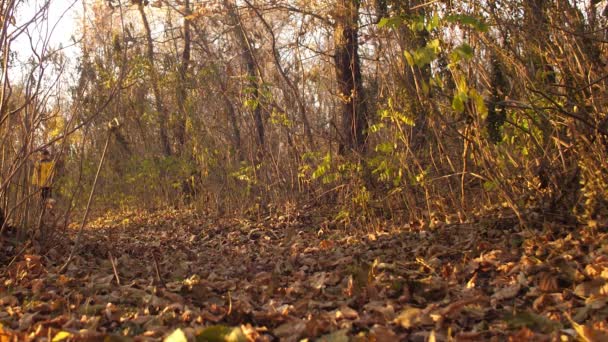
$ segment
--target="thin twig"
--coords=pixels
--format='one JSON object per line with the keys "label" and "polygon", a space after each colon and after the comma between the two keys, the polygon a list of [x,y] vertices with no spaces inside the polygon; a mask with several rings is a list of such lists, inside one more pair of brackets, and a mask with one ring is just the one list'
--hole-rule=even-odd
{"label": "thin twig", "polygon": [[116,281],[118,286],[120,286],[120,279],[118,274],[115,260],[111,252],[112,251],[108,251],[108,255],[111,263]]}
{"label": "thin twig", "polygon": [[158,283],[162,286],[164,287],[164,283],[162,279],[160,274],[159,267],[155,252],[152,252],[152,256],[153,258],[155,271]]}
{"label": "thin twig", "polygon": [[73,246],[69,256],[65,263],[58,272],[63,273],[67,268],[71,262],[75,253],[78,248],[79,243],[90,212],[90,209],[94,195],[100,172],[104,162],[109,143],[111,136],[111,130],[109,130],[105,145],[103,151],[94,180],[92,188],[90,193],[82,222],[78,232]]}
{"label": "thin twig", "polygon": [[414,10],[431,5],[438,2],[438,0],[435,0],[420,4],[410,7],[410,10]]}

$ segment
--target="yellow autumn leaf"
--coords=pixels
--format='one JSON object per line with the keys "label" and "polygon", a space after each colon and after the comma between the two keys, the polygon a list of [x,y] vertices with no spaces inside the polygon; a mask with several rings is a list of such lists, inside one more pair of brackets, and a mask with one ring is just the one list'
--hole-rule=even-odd
{"label": "yellow autumn leaf", "polygon": [[69,332],[65,331],[60,331],[53,337],[52,342],[56,342],[63,341],[73,336],[73,334]]}

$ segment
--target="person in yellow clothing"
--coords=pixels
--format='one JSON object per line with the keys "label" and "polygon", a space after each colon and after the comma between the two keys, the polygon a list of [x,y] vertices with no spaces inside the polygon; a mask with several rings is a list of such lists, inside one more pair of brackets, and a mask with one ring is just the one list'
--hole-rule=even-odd
{"label": "person in yellow clothing", "polygon": [[40,188],[41,192],[41,198],[44,202],[52,197],[52,181],[54,170],[54,163],[48,150],[42,150],[40,160],[36,163],[34,171],[33,179],[32,183],[36,186]]}

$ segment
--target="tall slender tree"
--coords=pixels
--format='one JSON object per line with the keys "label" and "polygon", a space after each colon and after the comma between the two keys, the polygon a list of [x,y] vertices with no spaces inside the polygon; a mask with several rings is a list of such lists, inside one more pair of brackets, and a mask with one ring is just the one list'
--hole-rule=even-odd
{"label": "tall slender tree", "polygon": [[155,62],[154,43],[150,26],[145,10],[145,1],[141,0],[132,0],[137,7],[145,33],[146,45],[146,51],[145,55],[149,66],[148,70],[154,97],[155,104],[158,115],[160,141],[162,150],[165,156],[169,156],[172,154],[172,150],[168,132],[168,124],[170,117],[169,112],[165,106],[160,84],[160,76]]}
{"label": "tall slender tree", "polygon": [[334,58],[339,104],[339,111],[341,115],[342,123],[341,142],[339,146],[339,154],[347,154],[354,152],[364,152],[367,134],[368,122],[367,106],[361,70],[361,62],[359,54],[359,18],[360,0],[337,0],[335,8],[334,39]]}
{"label": "tall slender tree", "polygon": [[260,86],[260,76],[254,53],[254,49],[248,36],[241,17],[238,12],[238,8],[235,1],[228,0],[224,0],[224,5],[228,12],[228,15],[232,25],[239,49],[245,65],[247,78],[247,89],[249,100],[248,105],[252,110],[253,117],[257,133],[256,137],[258,146],[258,158],[262,156],[265,150],[265,130],[264,119],[262,113]]}

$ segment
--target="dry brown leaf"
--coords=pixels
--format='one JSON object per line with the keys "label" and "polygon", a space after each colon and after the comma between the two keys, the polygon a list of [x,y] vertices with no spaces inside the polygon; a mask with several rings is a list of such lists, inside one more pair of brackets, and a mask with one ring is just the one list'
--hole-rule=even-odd
{"label": "dry brown leaf", "polygon": [[11,295],[8,295],[1,298],[0,299],[0,306],[15,306],[19,304],[19,300],[15,296]]}
{"label": "dry brown leaf", "polygon": [[[130,331],[135,339],[160,338],[175,330],[176,325],[202,326],[251,320],[265,326],[277,327],[272,333],[263,327],[251,327],[249,336],[264,341],[276,337],[294,340],[294,332],[302,338],[340,336],[357,340],[356,331],[370,331],[359,336],[359,340],[396,341],[405,339],[431,339],[433,327],[437,341],[446,339],[444,319],[462,332],[454,334],[457,340],[507,338],[509,333],[501,330],[505,323],[487,303],[502,304],[514,312],[534,311],[536,316],[547,318],[540,326],[559,320],[562,312],[572,312],[589,338],[604,337],[604,328],[591,325],[590,320],[604,313],[608,301],[606,280],[580,282],[608,274],[602,242],[608,235],[597,233],[592,237],[571,237],[552,243],[548,236],[527,235],[521,248],[500,241],[470,244],[463,256],[442,251],[463,251],[448,224],[436,232],[427,232],[421,241],[417,235],[377,234],[375,238],[347,237],[340,231],[328,231],[318,235],[316,227],[304,228],[293,215],[281,226],[270,215],[265,222],[228,219],[217,224],[204,218],[196,219],[173,210],[164,214],[156,213],[129,217],[128,222],[118,224],[112,232],[116,256],[122,256],[117,266],[124,286],[113,285],[113,271],[104,253],[99,258],[76,256],[73,267],[65,275],[49,275],[42,261],[52,257],[17,261],[23,280],[0,281],[0,293],[8,283],[11,291],[0,298],[0,321],[15,328],[21,324],[30,336],[54,336],[62,325],[68,331],[86,330],[90,336],[107,337],[99,331]],[[509,326],[512,330],[511,340],[541,340],[547,336],[538,333],[535,319],[518,317],[524,323]],[[137,260],[149,258],[152,246],[158,246],[156,257],[166,288],[156,288],[149,282],[157,277],[152,264],[140,265]],[[93,249],[109,233],[104,229],[97,231],[85,230],[84,242]],[[170,278],[173,265],[198,276],[187,278]],[[417,253],[405,256],[400,252],[405,245],[418,245]],[[287,240],[286,224],[291,225],[295,223],[291,240]],[[546,255],[560,255],[560,258],[538,259],[537,250]],[[512,300],[524,289],[533,286],[520,300]],[[565,262],[572,270],[562,283]],[[184,336],[193,339],[192,328],[183,328]],[[260,236],[253,242],[246,237],[254,230]],[[584,244],[593,252],[587,255],[578,248]],[[584,302],[571,296],[570,285]],[[413,255],[425,255],[428,259],[416,261]],[[370,269],[363,267],[372,260],[377,260]],[[92,277],[86,277],[86,269],[95,272]],[[429,269],[434,269],[438,274],[429,277]],[[468,280],[471,290],[461,289]],[[461,241],[479,241],[465,236]],[[396,335],[403,329],[409,329],[404,335]],[[25,316],[36,310],[37,317]],[[490,291],[493,296],[476,295]],[[39,276],[29,270],[39,268]],[[471,226],[471,233],[479,228]],[[29,304],[20,308],[20,302]]]}
{"label": "dry brown leaf", "polygon": [[385,321],[392,321],[395,317],[395,311],[393,306],[391,303],[387,303],[383,301],[376,301],[367,303],[364,307],[364,310],[371,312],[375,312],[380,314]]}
{"label": "dry brown leaf", "polygon": [[491,297],[491,302],[494,307],[498,302],[499,302],[503,300],[510,299],[516,297],[519,292],[521,289],[521,285],[518,283],[511,285],[503,288],[495,292]]}
{"label": "dry brown leaf", "polygon": [[481,332],[459,332],[461,333],[457,333],[455,337],[457,342],[458,341],[464,342],[473,341],[479,341],[483,340],[483,333]]}
{"label": "dry brown leaf", "polygon": [[304,336],[307,327],[307,323],[303,320],[297,319],[285,323],[273,330],[274,334],[282,340],[289,341],[298,341],[300,337]]}
{"label": "dry brown leaf", "polygon": [[606,280],[599,278],[586,282],[582,283],[576,286],[574,292],[577,296],[585,298],[594,295],[598,295],[606,284]]}
{"label": "dry brown leaf", "polygon": [[591,295],[590,297],[586,298],[585,303],[585,305],[591,309],[598,310],[604,308],[608,303],[608,296],[600,295]]}
{"label": "dry brown leaf", "polygon": [[528,342],[528,341],[532,342],[536,340],[536,337],[533,331],[525,327],[521,329],[515,334],[510,336],[509,335],[508,341],[511,342]]}
{"label": "dry brown leaf", "polygon": [[154,318],[154,316],[146,315],[139,315],[129,321],[133,322],[135,324],[139,325],[143,325],[147,323],[149,321]]}
{"label": "dry brown leaf", "polygon": [[556,276],[552,274],[545,272],[541,272],[543,273],[538,274],[537,279],[538,283],[537,285],[538,289],[544,292],[548,292],[550,293],[559,291],[558,280]]}
{"label": "dry brown leaf", "polygon": [[578,324],[572,320],[571,322],[574,328],[583,341],[590,342],[597,342],[608,341],[608,331],[604,329],[604,330],[597,329],[591,326]]}
{"label": "dry brown leaf", "polygon": [[487,297],[479,295],[474,297],[462,299],[458,301],[452,303],[444,308],[440,309],[437,313],[444,317],[455,318],[455,316],[459,315],[462,310],[468,305],[484,302],[488,301]]}
{"label": "dry brown leaf", "polygon": [[319,291],[324,288],[328,277],[328,274],[325,272],[318,272],[309,278],[309,283],[311,288],[317,291]]}
{"label": "dry brown leaf", "polygon": [[370,331],[370,337],[373,339],[378,342],[383,342],[396,341],[398,340],[398,336],[392,330],[387,327],[378,325],[375,325]]}
{"label": "dry brown leaf", "polygon": [[351,308],[346,306],[342,306],[337,310],[335,312],[335,318],[337,319],[341,319],[354,320],[359,318],[359,316],[358,312]]}
{"label": "dry brown leaf", "polygon": [[475,288],[477,280],[478,274],[476,271],[471,278],[469,280],[466,285],[466,288],[469,289]]}
{"label": "dry brown leaf", "polygon": [[39,294],[43,292],[44,290],[45,283],[43,279],[33,279],[31,282],[32,293],[35,294]]}
{"label": "dry brown leaf", "polygon": [[31,327],[35,319],[38,315],[38,313],[25,313],[19,320],[18,330],[23,331]]}
{"label": "dry brown leaf", "polygon": [[394,319],[394,323],[399,324],[402,328],[408,329],[415,328],[422,325],[432,324],[434,322],[429,315],[423,310],[418,308],[412,307],[407,307]]}

